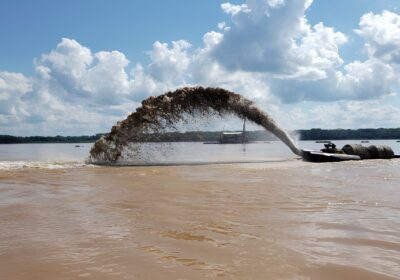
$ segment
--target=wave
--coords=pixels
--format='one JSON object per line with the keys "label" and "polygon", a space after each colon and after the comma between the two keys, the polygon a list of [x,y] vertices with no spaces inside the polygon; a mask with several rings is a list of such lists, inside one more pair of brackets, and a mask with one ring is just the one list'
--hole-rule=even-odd
{"label": "wave", "polygon": [[294,159],[286,158],[272,158],[268,159],[248,159],[226,160],[203,160],[191,161],[193,160],[169,161],[119,161],[113,164],[107,163],[102,164],[97,162],[96,165],[101,166],[129,167],[134,167],[157,166],[192,166],[228,164],[240,164],[263,163],[273,163],[292,162]]}
{"label": "wave", "polygon": [[61,169],[76,168],[80,168],[90,166],[94,166],[89,164],[88,164],[83,161],[0,161],[0,170],[9,170],[32,169]]}

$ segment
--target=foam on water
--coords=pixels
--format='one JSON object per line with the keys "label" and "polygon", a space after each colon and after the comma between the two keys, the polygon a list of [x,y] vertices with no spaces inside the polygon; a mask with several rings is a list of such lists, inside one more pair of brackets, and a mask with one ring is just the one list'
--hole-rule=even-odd
{"label": "foam on water", "polygon": [[55,161],[51,162],[45,161],[26,161],[20,160],[22,161],[0,161],[0,170],[9,170],[32,169],[58,169],[79,168],[89,166],[94,166],[92,165],[86,164],[85,162],[81,161]]}

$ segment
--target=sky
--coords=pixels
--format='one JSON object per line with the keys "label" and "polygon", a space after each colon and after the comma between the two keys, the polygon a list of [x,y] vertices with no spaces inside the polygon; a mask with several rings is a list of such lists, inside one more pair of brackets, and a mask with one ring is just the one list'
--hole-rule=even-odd
{"label": "sky", "polygon": [[36,135],[89,135],[110,130],[111,126],[135,110],[145,98],[187,85],[218,86],[239,93],[252,100],[286,129],[331,128],[359,128],[400,127],[400,2],[396,0],[339,0],[333,1],[313,0],[237,0],[229,2],[217,0],[148,0],[144,1],[120,0],[111,1],[93,0],[78,1],[26,0],[1,0],[0,8],[0,133],[23,136]]}

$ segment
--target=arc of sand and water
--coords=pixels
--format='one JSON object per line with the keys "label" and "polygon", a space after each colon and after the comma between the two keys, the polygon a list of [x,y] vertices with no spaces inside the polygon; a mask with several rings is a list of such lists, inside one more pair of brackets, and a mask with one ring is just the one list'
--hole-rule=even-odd
{"label": "arc of sand and water", "polygon": [[263,127],[268,131],[272,133],[289,147],[294,154],[301,156],[301,152],[287,132],[280,127],[268,114],[260,109],[251,101],[240,95],[221,88],[185,87],[164,94],[156,97],[150,97],[142,102],[142,106],[138,108],[124,120],[114,125],[109,133],[105,135],[94,144],[90,152],[89,162],[97,164],[115,164],[122,156],[123,149],[131,143],[140,142],[144,140],[148,131],[157,132],[169,127],[173,127],[178,121],[184,121],[185,114],[196,116],[198,115],[203,116],[214,114],[224,115],[227,114],[233,114],[240,118],[248,120]]}

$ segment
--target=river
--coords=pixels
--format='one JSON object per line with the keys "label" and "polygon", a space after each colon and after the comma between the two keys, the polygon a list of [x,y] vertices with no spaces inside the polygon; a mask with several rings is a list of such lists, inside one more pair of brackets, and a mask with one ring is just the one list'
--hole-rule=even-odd
{"label": "river", "polygon": [[[400,172],[400,160],[370,160],[335,163],[308,163],[298,159],[280,141],[240,145],[204,145],[200,143],[147,144],[148,157],[133,164],[151,164],[147,166],[102,167],[85,164],[91,144],[46,144],[0,145],[0,279],[278,279],[398,279],[400,275]],[[400,144],[395,141],[370,141],[370,144],[389,144],[399,155]],[[300,142],[299,147],[316,149],[323,145],[313,142]],[[360,141],[334,141],[339,148],[345,143],[360,143]]]}

